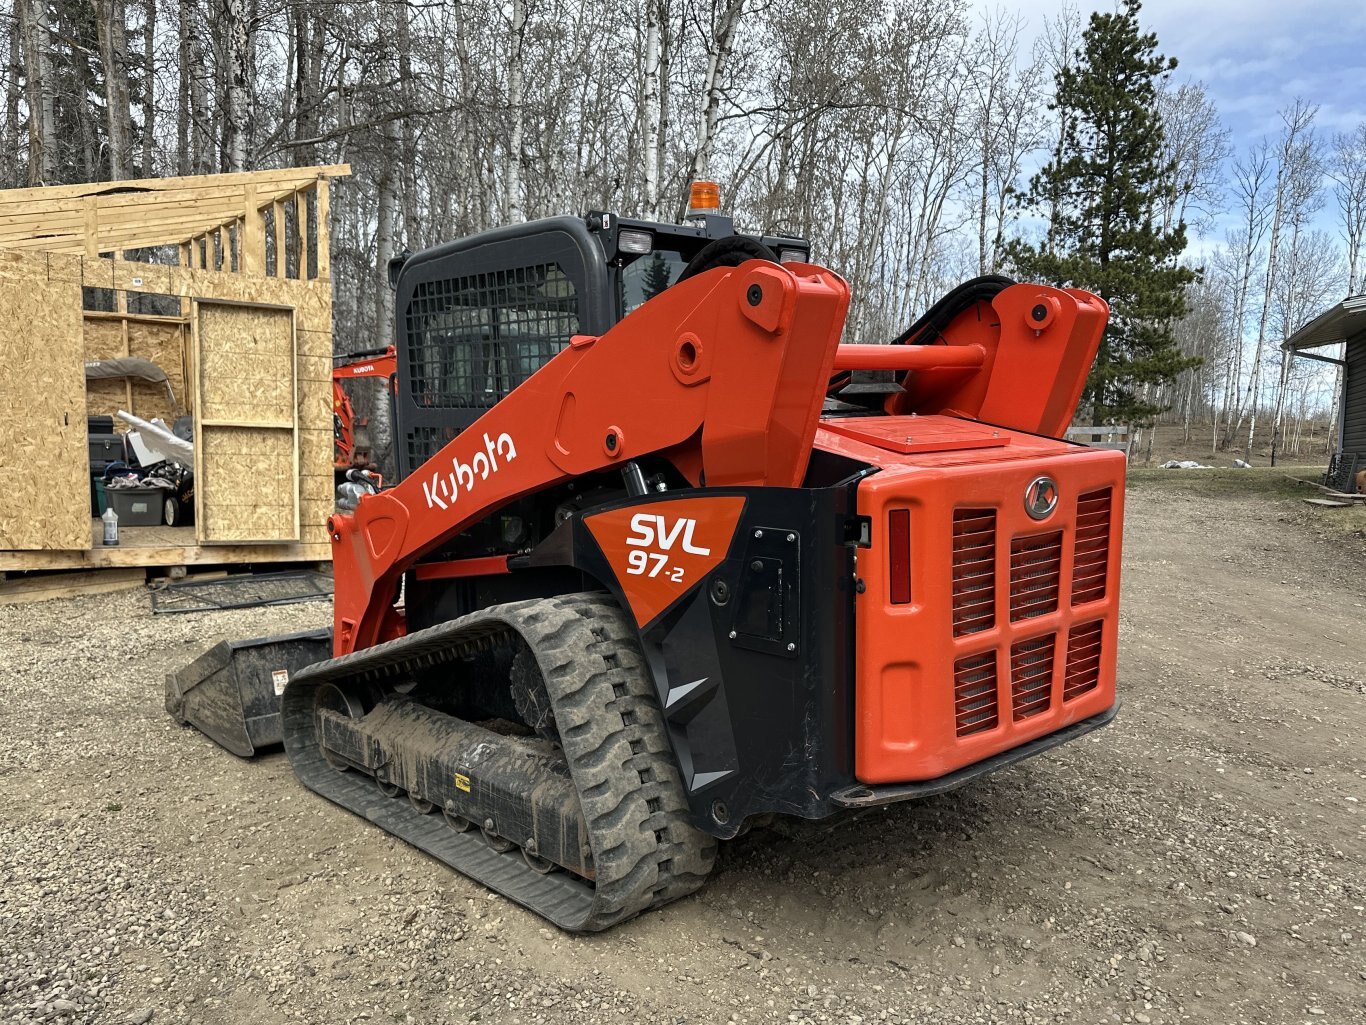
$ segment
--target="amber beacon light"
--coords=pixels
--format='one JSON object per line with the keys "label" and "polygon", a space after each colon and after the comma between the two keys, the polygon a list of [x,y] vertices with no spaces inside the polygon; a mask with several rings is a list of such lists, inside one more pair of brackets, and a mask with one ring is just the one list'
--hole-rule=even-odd
{"label": "amber beacon light", "polygon": [[689,217],[698,214],[718,213],[720,207],[720,191],[718,183],[706,181],[691,182],[687,213]]}

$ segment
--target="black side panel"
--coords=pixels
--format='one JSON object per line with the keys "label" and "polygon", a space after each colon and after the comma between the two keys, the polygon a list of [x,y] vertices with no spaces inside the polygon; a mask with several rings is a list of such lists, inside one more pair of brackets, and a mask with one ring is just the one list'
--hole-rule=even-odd
{"label": "black side panel", "polygon": [[487,232],[415,255],[404,264],[397,283],[395,327],[398,365],[395,413],[400,477],[406,476],[566,346],[572,334],[605,332],[612,320],[611,288],[603,248],[581,219],[565,217],[537,221]]}
{"label": "black side panel", "polygon": [[[722,839],[737,834],[747,817],[773,812],[816,819],[836,810],[828,795],[853,783],[853,556],[845,538],[854,510],[853,488],[801,489],[707,489],[707,498],[740,493],[747,501],[724,561],[641,631],[641,643],[649,663],[686,788],[693,823]],[[574,559],[579,568],[609,585],[623,606],[630,607],[611,567],[582,521],[574,520]],[[597,512],[662,500],[655,494],[593,510]],[[697,492],[670,492],[668,497],[697,497]]]}

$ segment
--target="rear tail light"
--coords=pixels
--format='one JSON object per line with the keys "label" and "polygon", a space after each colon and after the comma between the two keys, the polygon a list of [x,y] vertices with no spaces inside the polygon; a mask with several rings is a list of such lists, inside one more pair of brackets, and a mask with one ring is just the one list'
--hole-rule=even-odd
{"label": "rear tail light", "polygon": [[994,625],[996,512],[990,509],[961,509],[955,511],[953,523],[952,604],[953,635],[960,636],[988,630]]}
{"label": "rear tail light", "polygon": [[962,737],[992,729],[998,725],[996,670],[996,655],[994,650],[958,659],[955,664],[954,685],[956,724],[957,735]]}
{"label": "rear tail light", "polygon": [[892,604],[908,604],[911,600],[910,513],[905,509],[890,510],[888,517],[888,532],[890,599]]}

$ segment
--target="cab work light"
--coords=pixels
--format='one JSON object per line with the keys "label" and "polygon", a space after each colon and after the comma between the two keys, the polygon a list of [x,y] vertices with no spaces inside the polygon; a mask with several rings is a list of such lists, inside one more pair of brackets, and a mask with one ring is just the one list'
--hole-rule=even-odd
{"label": "cab work light", "polygon": [[622,252],[638,255],[649,254],[653,249],[653,236],[651,232],[633,229],[622,229],[618,236],[618,249]]}

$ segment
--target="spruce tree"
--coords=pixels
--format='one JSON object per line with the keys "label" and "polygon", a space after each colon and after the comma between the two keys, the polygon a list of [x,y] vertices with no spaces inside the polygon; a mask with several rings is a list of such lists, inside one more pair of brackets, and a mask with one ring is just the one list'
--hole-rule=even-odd
{"label": "spruce tree", "polygon": [[1057,73],[1054,106],[1064,127],[1053,159],[1032,179],[1021,208],[1049,219],[1047,236],[1037,245],[1015,240],[1007,250],[1017,273],[1025,279],[1090,290],[1111,304],[1111,318],[1082,398],[1096,422],[1131,422],[1149,420],[1162,409],[1141,397],[1140,387],[1167,381],[1197,362],[1180,354],[1171,327],[1186,311],[1185,290],[1196,274],[1178,262],[1186,243],[1184,222],[1163,233],[1155,211],[1175,187],[1175,164],[1162,158],[1163,130],[1156,102],[1158,85],[1178,64],[1157,52],[1157,35],[1140,31],[1139,0],[1125,0],[1118,12],[1092,14],[1073,62]]}
{"label": "spruce tree", "polygon": [[643,278],[643,286],[644,298],[647,300],[660,294],[671,285],[669,269],[661,252],[657,251],[651,255],[651,262],[647,265]]}

